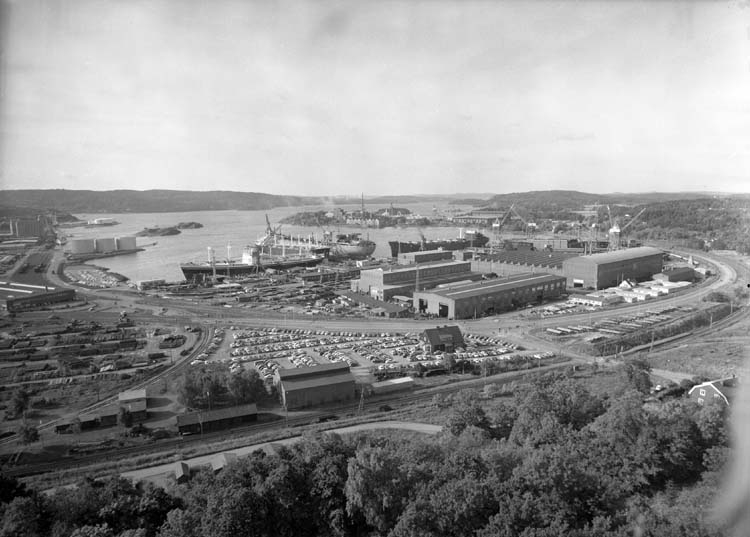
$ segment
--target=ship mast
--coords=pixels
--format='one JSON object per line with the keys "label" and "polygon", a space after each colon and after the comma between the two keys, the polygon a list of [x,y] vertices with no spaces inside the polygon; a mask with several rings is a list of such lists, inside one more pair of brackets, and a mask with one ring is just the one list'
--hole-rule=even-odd
{"label": "ship mast", "polygon": [[[361,196],[361,224],[364,229],[366,226],[365,218],[364,201],[364,196],[362,191]],[[369,231],[367,231],[366,234],[366,239],[369,240]]]}
{"label": "ship mast", "polygon": [[212,276],[214,283],[216,280],[216,273],[215,258],[213,250],[213,248],[209,246],[208,249],[208,260],[210,265],[212,269]]}
{"label": "ship mast", "polygon": [[231,277],[230,271],[231,259],[231,242],[229,241],[227,245],[227,277]]}

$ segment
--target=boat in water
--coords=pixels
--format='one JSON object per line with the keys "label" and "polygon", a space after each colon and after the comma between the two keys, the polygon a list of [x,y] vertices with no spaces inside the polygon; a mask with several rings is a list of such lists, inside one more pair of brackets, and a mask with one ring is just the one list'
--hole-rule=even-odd
{"label": "boat in water", "polygon": [[252,245],[244,247],[241,260],[232,260],[231,251],[231,245],[227,245],[227,256],[225,261],[216,261],[213,248],[208,247],[208,260],[202,263],[189,262],[179,264],[183,274],[188,281],[214,279],[223,277],[228,278],[245,277],[269,270],[287,270],[300,267],[314,267],[327,259],[330,248],[312,240],[304,240],[298,236],[296,243],[292,237],[280,235],[279,228],[273,228],[266,217],[268,226],[265,234]]}
{"label": "boat in water", "polygon": [[235,278],[251,276],[269,270],[287,270],[299,267],[313,267],[321,263],[327,257],[322,254],[312,254],[304,255],[292,254],[284,256],[265,254],[258,245],[244,247],[241,260],[234,260],[216,261],[213,253],[213,249],[209,247],[209,258],[206,262],[200,263],[188,262],[179,264],[183,274],[188,281],[222,278]]}
{"label": "boat in water", "polygon": [[427,240],[422,234],[421,241],[412,241],[408,242],[398,241],[389,241],[392,257],[398,257],[399,254],[419,251],[440,250],[462,250],[468,248],[483,248],[489,241],[489,237],[476,230],[468,230],[459,234],[459,237],[454,239],[434,240]]}
{"label": "boat in water", "polygon": [[330,259],[335,261],[348,260],[360,260],[368,258],[374,253],[376,247],[376,243],[368,239],[361,238],[361,233],[338,233],[334,235],[332,232],[324,232],[323,244],[329,248],[328,255]]}

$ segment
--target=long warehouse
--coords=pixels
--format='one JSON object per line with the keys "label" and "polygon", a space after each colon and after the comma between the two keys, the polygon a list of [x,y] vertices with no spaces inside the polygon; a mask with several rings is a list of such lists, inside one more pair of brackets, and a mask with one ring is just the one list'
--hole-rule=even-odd
{"label": "long warehouse", "polygon": [[524,274],[501,279],[451,286],[442,289],[414,292],[414,307],[416,311],[450,319],[465,319],[510,310],[534,302],[538,303],[545,299],[558,297],[565,292],[565,277],[546,274]]}
{"label": "long warehouse", "polygon": [[651,279],[653,275],[662,272],[663,264],[663,252],[656,248],[648,247],[633,248],[570,258],[563,261],[563,273],[567,279],[567,286],[572,287],[599,289],[617,286],[625,280],[641,281]]}

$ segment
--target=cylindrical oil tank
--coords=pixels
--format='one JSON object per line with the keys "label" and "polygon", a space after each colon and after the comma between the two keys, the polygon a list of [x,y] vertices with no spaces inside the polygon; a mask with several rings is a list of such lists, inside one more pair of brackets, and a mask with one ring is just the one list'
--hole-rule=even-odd
{"label": "cylindrical oil tank", "polygon": [[125,237],[120,237],[116,239],[117,245],[117,250],[131,250],[136,249],[136,237],[132,236],[127,236]]}
{"label": "cylindrical oil tank", "polygon": [[71,254],[86,254],[95,252],[95,239],[73,239],[69,241],[70,249]]}
{"label": "cylindrical oil tank", "polygon": [[103,253],[112,252],[116,250],[116,242],[114,238],[100,238],[96,240],[96,252]]}

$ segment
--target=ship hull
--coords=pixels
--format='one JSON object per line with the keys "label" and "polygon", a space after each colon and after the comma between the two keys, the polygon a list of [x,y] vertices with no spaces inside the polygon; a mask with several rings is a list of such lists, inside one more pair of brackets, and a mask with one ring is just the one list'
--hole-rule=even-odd
{"label": "ship hull", "polygon": [[369,257],[374,253],[376,246],[375,242],[363,240],[353,244],[344,244],[338,243],[331,245],[329,256],[331,260],[364,259]]}
{"label": "ship hull", "polygon": [[318,265],[326,258],[323,256],[316,256],[296,259],[261,259],[259,265],[243,263],[216,263],[214,267],[207,263],[184,263],[180,265],[183,274],[187,280],[200,279],[212,278],[215,267],[216,276],[233,278],[251,276],[268,269],[275,270],[286,270],[299,267],[313,267]]}
{"label": "ship hull", "polygon": [[407,253],[419,251],[425,251],[442,249],[443,250],[461,250],[472,247],[480,248],[485,246],[489,240],[487,236],[481,235],[471,239],[465,238],[445,240],[429,240],[421,242],[411,242],[389,241],[392,257],[397,257],[401,253]]}

